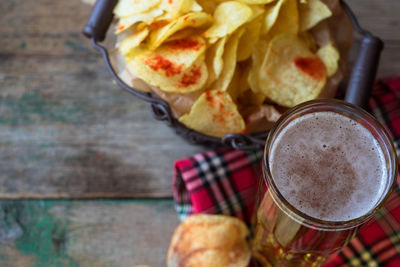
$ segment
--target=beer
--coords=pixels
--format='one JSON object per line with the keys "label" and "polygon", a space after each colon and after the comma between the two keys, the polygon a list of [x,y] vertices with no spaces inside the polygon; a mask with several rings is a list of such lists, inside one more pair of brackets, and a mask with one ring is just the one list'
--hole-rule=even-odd
{"label": "beer", "polygon": [[396,158],[391,141],[384,130],[370,115],[358,108],[340,101],[328,100],[330,101],[313,101],[301,105],[284,116],[271,131],[267,141],[264,158],[264,180],[260,179],[260,188],[257,213],[254,220],[252,245],[254,257],[265,266],[320,266],[327,257],[348,243],[355,235],[358,229],[382,204],[390,192],[396,176]]}
{"label": "beer", "polygon": [[385,189],[387,178],[387,171],[383,152],[378,142],[369,130],[354,120],[334,112],[319,112],[305,115],[290,122],[276,138],[270,154],[269,161],[272,176],[279,191],[286,200],[298,210],[311,217],[326,221],[348,221],[362,216],[375,207]]}

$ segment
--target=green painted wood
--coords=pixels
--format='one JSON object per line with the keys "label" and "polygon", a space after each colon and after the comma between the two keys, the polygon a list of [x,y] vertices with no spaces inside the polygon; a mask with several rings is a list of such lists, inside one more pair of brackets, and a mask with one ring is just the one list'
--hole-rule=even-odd
{"label": "green painted wood", "polygon": [[56,200],[26,201],[9,201],[0,201],[0,267],[42,267],[46,266],[62,267],[67,266],[76,267],[87,266],[100,267],[104,266],[111,267],[132,267],[137,265],[160,266],[165,266],[165,259],[170,240],[173,232],[178,223],[172,200],[126,200],[78,201]]}

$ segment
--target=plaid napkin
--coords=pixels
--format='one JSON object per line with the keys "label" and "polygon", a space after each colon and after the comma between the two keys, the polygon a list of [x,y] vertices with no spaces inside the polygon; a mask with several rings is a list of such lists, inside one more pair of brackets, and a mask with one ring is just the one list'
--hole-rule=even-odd
{"label": "plaid napkin", "polygon": [[[226,149],[214,150],[176,161],[174,165],[173,189],[176,208],[180,221],[194,213],[223,214],[235,216],[249,223],[253,211],[256,191],[256,179],[260,174],[261,168],[262,151],[245,152]],[[337,254],[333,256],[324,266],[400,266],[400,182],[398,178],[396,187],[384,207],[375,215],[375,219],[363,227],[355,238]],[[370,101],[370,110],[375,116],[387,129],[391,134],[399,156],[400,146],[400,77],[378,81],[375,86]]]}

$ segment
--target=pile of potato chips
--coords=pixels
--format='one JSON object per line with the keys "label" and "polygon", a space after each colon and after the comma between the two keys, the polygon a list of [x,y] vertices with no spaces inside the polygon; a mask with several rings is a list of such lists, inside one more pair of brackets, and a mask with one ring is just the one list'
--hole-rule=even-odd
{"label": "pile of potato chips", "polygon": [[216,0],[120,0],[113,11],[118,20],[115,34],[124,37],[117,50],[123,55],[129,69],[142,80],[166,93],[186,95],[195,92],[199,93],[189,112],[181,116],[179,120],[188,127],[202,133],[212,136],[221,137],[229,133],[245,133],[247,118],[243,118],[246,108],[272,104],[279,107],[288,108],[305,101],[317,98],[323,90],[328,78],[336,73],[338,68],[339,52],[332,43],[318,48],[309,30],[333,14],[321,0],[238,0],[234,1]]}

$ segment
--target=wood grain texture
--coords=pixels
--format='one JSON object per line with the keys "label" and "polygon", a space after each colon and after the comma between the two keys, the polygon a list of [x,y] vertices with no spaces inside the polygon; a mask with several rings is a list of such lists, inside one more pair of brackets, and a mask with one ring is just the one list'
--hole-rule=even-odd
{"label": "wood grain texture", "polygon": [[[172,195],[171,186],[172,165],[176,159],[189,156],[205,149],[188,144],[163,123],[153,120],[148,104],[126,93],[111,81],[100,55],[90,47],[89,41],[82,36],[81,30],[88,18],[91,8],[78,0],[67,1],[55,0],[11,0],[0,2],[0,197],[7,198],[39,197],[43,198],[72,197],[164,197]],[[386,45],[378,72],[378,77],[400,74],[400,37],[398,12],[400,5],[399,0],[348,0],[363,26],[385,40]]]}
{"label": "wood grain texture", "polygon": [[158,197],[171,196],[171,179],[173,162],[179,158],[189,156],[203,149],[188,144],[163,123],[153,120],[148,104],[128,94],[114,84],[106,70],[100,54],[90,47],[89,41],[80,34],[90,12],[90,8],[77,0],[71,1],[23,1],[13,0],[0,2],[0,189],[0,197],[18,198],[25,197]]}
{"label": "wood grain texture", "polygon": [[0,201],[0,267],[20,267],[67,266],[75,267],[82,266],[98,267],[105,266],[131,267],[141,264],[154,267],[165,266],[165,259],[170,240],[173,232],[178,223],[172,200],[144,201],[63,201],[49,200],[45,201]]}

